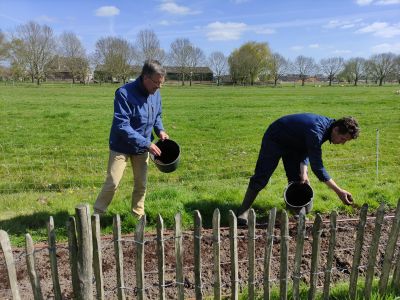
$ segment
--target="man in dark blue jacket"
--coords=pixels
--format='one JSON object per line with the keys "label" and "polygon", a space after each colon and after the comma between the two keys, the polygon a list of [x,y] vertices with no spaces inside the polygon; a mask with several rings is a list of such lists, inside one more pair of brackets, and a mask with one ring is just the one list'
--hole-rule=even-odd
{"label": "man in dark blue jacket", "polygon": [[330,188],[335,191],[339,198],[348,206],[352,203],[352,194],[340,188],[329,175],[323,166],[321,145],[328,140],[334,144],[343,144],[352,139],[356,139],[359,134],[359,128],[356,120],[351,117],[346,117],[336,120],[323,116],[307,113],[299,114],[287,115],[275,121],[269,126],[264,135],[256,166],[254,175],[250,178],[249,184],[242,204],[237,213],[238,217],[238,223],[246,226],[249,209],[260,191],[265,187],[282,157],[284,168],[289,182],[296,181],[305,182],[309,183],[307,168],[309,162],[312,170],[319,180],[323,182]]}
{"label": "man in dark blue jacket", "polygon": [[164,129],[161,117],[162,108],[161,103],[161,97],[159,89],[163,84],[165,77],[165,70],[158,61],[150,60],[144,63],[141,74],[135,81],[126,84],[116,90],[114,102],[114,115],[111,128],[109,142],[110,152],[106,179],[102,189],[94,205],[94,212],[100,214],[105,212],[113,197],[121,179],[128,160],[131,161],[134,179],[134,186],[132,194],[132,201],[131,208],[132,212],[136,217],[141,218],[144,214],[144,204],[147,182],[147,171],[149,159],[149,152],[156,156],[162,155],[160,149],[152,142],[153,138],[153,130],[162,141],[169,138]]}

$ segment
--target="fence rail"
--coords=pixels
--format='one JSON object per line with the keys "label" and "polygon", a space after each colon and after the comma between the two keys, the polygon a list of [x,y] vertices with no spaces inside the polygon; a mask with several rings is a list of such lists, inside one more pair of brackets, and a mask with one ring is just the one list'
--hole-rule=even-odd
{"label": "fence rail", "polygon": [[[352,264],[346,268],[342,266],[341,271],[349,273],[349,299],[357,299],[357,284],[361,270],[365,277],[363,295],[364,299],[370,299],[373,279],[379,268],[380,275],[378,285],[380,295],[384,296],[389,285],[396,293],[400,293],[400,258],[398,240],[400,228],[400,199],[395,214],[386,217],[383,203],[378,209],[374,217],[367,217],[368,206],[364,204],[361,209],[359,219],[351,219],[357,223],[354,247],[338,248],[337,241],[338,231],[350,229],[345,226],[339,227],[336,212],[332,212],[328,220],[323,220],[318,213],[313,222],[307,222],[302,214],[295,224],[295,231],[289,229],[288,215],[283,210],[278,219],[276,208],[270,209],[267,225],[262,234],[258,234],[255,211],[251,210],[249,214],[249,224],[243,235],[239,234],[236,217],[232,211],[229,212],[229,251],[229,259],[221,256],[222,239],[220,224],[221,217],[218,208],[213,212],[212,229],[202,229],[202,219],[199,210],[194,212],[194,230],[188,233],[192,236],[193,257],[191,266],[185,267],[184,241],[188,235],[181,228],[181,214],[175,214],[175,227],[173,232],[167,232],[164,228],[162,216],[158,216],[156,237],[145,236],[146,216],[138,222],[132,239],[122,238],[120,215],[114,216],[112,242],[114,249],[117,287],[113,290],[105,290],[102,253],[105,245],[100,235],[100,217],[96,215],[91,216],[88,205],[76,206],[76,217],[70,217],[67,225],[69,262],[70,266],[72,295],[76,299],[109,299],[109,293],[116,293],[117,299],[127,299],[127,293],[133,292],[137,299],[145,299],[149,284],[145,282],[150,274],[157,275],[158,299],[166,299],[167,295],[166,288],[175,288],[175,299],[188,298],[188,284],[186,276],[189,272],[193,272],[194,282],[191,295],[197,299],[213,295],[215,299],[221,299],[228,290],[231,299],[238,299],[242,283],[247,283],[248,299],[254,299],[261,288],[264,299],[271,299],[271,285],[279,285],[280,299],[287,299],[289,283],[292,283],[292,299],[300,299],[300,284],[306,272],[310,275],[308,293],[308,299],[315,299],[318,289],[322,290],[323,299],[329,299],[332,276],[339,268],[333,266],[335,254],[340,251],[352,254]],[[3,255],[0,265],[0,270],[6,272],[0,276],[8,279],[9,291],[13,299],[21,299],[21,292],[18,283],[16,268],[16,261],[24,255],[32,290],[30,297],[36,300],[44,298],[41,286],[41,275],[36,262],[36,254],[40,251],[48,249],[54,299],[63,299],[60,283],[56,250],[57,248],[53,219],[51,216],[48,223],[48,246],[36,251],[31,238],[27,233],[25,252],[15,259],[8,234],[0,229],[0,244]],[[132,279],[124,276],[124,256],[123,245],[126,241],[133,243],[135,267],[135,287],[124,286],[126,282]],[[145,249],[152,241],[156,242],[154,249],[157,258],[156,271],[145,272]],[[387,238],[383,241],[385,250],[383,254],[382,262],[377,262],[377,255],[385,220],[391,223]],[[175,261],[171,268],[166,267],[167,247],[173,245]],[[370,245],[365,245],[365,231],[367,226],[374,226]],[[212,291],[205,288],[204,277],[205,270],[212,273],[211,283]],[[258,250],[255,242],[261,238],[266,239],[262,256],[257,256]],[[273,263],[279,257],[279,277],[273,277],[271,270]],[[239,244],[246,242],[246,257],[239,258]],[[247,279],[239,279],[239,269],[247,265]],[[304,252],[305,240],[309,240],[312,236],[311,252]],[[311,256],[309,270],[304,271],[303,258]],[[329,236],[328,247],[321,250],[321,238]],[[202,254],[202,247],[205,243],[211,244],[210,251]],[[212,256],[211,264],[202,264],[206,254]],[[175,273],[175,280],[166,280],[166,273]],[[360,263],[363,252],[368,253],[364,264]],[[229,280],[223,280],[222,273],[229,272]],[[274,244],[279,242],[279,251],[274,253]],[[296,240],[295,247],[290,247],[289,240]],[[289,267],[289,258],[294,258],[294,265]],[[257,274],[257,268],[263,268],[262,275]],[[324,265],[320,264],[323,255]],[[366,224],[372,220],[374,224]],[[307,229],[307,224],[313,225]]]}

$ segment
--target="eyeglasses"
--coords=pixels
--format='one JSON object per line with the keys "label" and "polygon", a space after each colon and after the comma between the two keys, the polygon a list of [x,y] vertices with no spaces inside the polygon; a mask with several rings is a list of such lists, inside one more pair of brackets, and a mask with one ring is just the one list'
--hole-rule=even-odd
{"label": "eyeglasses", "polygon": [[154,84],[155,85],[158,87],[161,87],[163,83],[163,81],[157,81],[153,80],[150,76],[148,77]]}

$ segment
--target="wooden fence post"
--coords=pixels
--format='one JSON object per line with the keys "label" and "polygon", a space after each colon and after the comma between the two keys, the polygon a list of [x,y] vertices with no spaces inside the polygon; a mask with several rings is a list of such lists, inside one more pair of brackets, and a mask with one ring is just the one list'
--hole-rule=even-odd
{"label": "wooden fence post", "polygon": [[391,228],[384,257],[384,261],[383,263],[382,270],[378,286],[379,294],[383,296],[385,295],[388,281],[390,272],[392,266],[392,262],[399,233],[400,225],[400,200],[397,205],[395,216],[393,219]]}
{"label": "wooden fence post", "polygon": [[251,208],[249,211],[248,218],[248,257],[249,261],[248,266],[248,299],[255,299],[255,244],[256,236],[255,231],[256,219],[256,215],[254,209]]}
{"label": "wooden fence post", "polygon": [[80,297],[77,299],[88,300],[93,299],[93,292],[92,288],[93,286],[92,282],[93,278],[93,257],[92,234],[89,204],[82,204],[84,205],[79,205],[75,208],[76,214],[77,242],[78,240],[78,273],[80,289]]}
{"label": "wooden fence post", "polygon": [[26,248],[26,258],[27,268],[32,288],[34,300],[42,300],[43,298],[40,282],[40,278],[37,274],[36,270],[35,255],[33,242],[31,237],[30,234],[26,234],[25,236],[26,244],[25,242]]}
{"label": "wooden fence post", "polygon": [[80,293],[80,289],[78,273],[78,244],[76,234],[76,226],[75,217],[71,216],[67,222],[68,241],[69,255],[69,259],[71,271],[71,278],[74,297],[74,298],[78,298],[78,296]]}
{"label": "wooden fence post", "polygon": [[268,227],[266,233],[266,240],[264,260],[264,268],[263,283],[264,295],[263,299],[268,300],[270,299],[270,264],[272,253],[273,242],[274,236],[274,232],[276,216],[276,208],[274,207],[269,211],[268,220]]}
{"label": "wooden fence post", "polygon": [[157,245],[158,275],[159,283],[158,281],[159,287],[159,299],[161,300],[165,300],[165,250],[164,235],[164,231],[163,220],[160,214],[158,215],[157,224]]}
{"label": "wooden fence post", "polygon": [[305,215],[303,211],[301,211],[299,215],[297,226],[297,229],[296,248],[294,265],[293,276],[293,299],[295,300],[300,299],[299,290],[301,276],[300,272],[303,253],[304,247],[304,242],[306,230],[305,225]]}
{"label": "wooden fence post", "polygon": [[212,225],[213,229],[213,247],[214,269],[214,299],[217,300],[221,300],[221,282],[220,249],[220,245],[221,241],[220,236],[220,212],[218,208],[214,210],[213,215]]}
{"label": "wooden fence post", "polygon": [[136,297],[140,300],[145,300],[145,292],[144,269],[144,248],[145,242],[144,237],[144,233],[146,222],[146,215],[143,215],[139,221],[136,226],[135,235],[136,257],[136,284],[138,292]]}
{"label": "wooden fence post", "polygon": [[125,300],[125,285],[124,281],[123,262],[123,255],[121,239],[121,226],[120,215],[118,214],[114,216],[113,221],[113,233],[114,247],[116,262],[117,281],[118,299],[121,300]]}
{"label": "wooden fence post", "polygon": [[356,299],[357,289],[357,285],[358,275],[361,257],[361,254],[364,238],[366,219],[368,209],[368,205],[364,204],[360,211],[360,220],[357,226],[357,234],[355,243],[355,247],[352,266],[350,275],[349,290],[349,299]]}
{"label": "wooden fence post", "polygon": [[93,215],[91,220],[92,222],[92,228],[93,250],[93,266],[96,283],[96,290],[97,300],[101,300],[105,299],[104,290],[103,280],[102,263],[102,248],[101,244],[100,225],[100,216],[97,214]]}
{"label": "wooden fence post", "polygon": [[7,271],[8,279],[12,293],[12,297],[16,300],[21,300],[18,287],[17,280],[15,265],[11,247],[9,238],[8,234],[4,230],[0,230],[0,245],[4,255]]}
{"label": "wooden fence post", "polygon": [[333,211],[330,216],[330,232],[329,247],[327,257],[327,261],[326,265],[324,281],[323,298],[325,300],[329,300],[330,288],[330,282],[332,271],[332,267],[334,256],[334,252],[336,244],[336,238],[337,226],[336,228],[337,212]]}
{"label": "wooden fence post", "polygon": [[52,278],[54,294],[56,300],[61,300],[62,298],[60,285],[59,280],[57,263],[56,248],[56,239],[54,225],[54,221],[52,216],[50,216],[49,221],[47,225],[48,235],[48,246],[50,262],[51,266]]}
{"label": "wooden fence post", "polygon": [[194,264],[195,286],[195,292],[196,300],[201,300],[202,298],[202,286],[201,265],[202,261],[201,256],[201,250],[202,228],[202,220],[200,212],[197,210],[195,210],[194,215]]}
{"label": "wooden fence post", "polygon": [[179,300],[183,300],[184,298],[184,286],[183,265],[183,254],[182,239],[183,241],[181,226],[181,215],[182,214],[178,213],[175,216],[175,244],[176,266],[176,281],[178,292],[178,298]]}
{"label": "wooden fence post", "polygon": [[235,215],[233,211],[229,209],[229,229],[230,247],[231,269],[231,299],[234,300],[238,300],[239,291],[238,290],[239,285],[238,278],[238,260],[237,237],[237,220]]}
{"label": "wooden fence post", "polygon": [[318,272],[320,252],[320,244],[322,220],[321,216],[318,213],[315,218],[312,230],[313,239],[312,244],[312,253],[310,275],[310,288],[308,294],[308,299],[310,300],[315,299],[315,297],[317,286]]}
{"label": "wooden fence post", "polygon": [[376,257],[377,253],[381,234],[381,230],[384,218],[385,208],[383,201],[377,211],[375,223],[375,228],[373,236],[371,241],[371,245],[369,249],[366,275],[364,289],[364,299],[368,300],[371,298],[372,284],[375,272],[375,267]]}
{"label": "wooden fence post", "polygon": [[288,258],[289,240],[288,219],[287,212],[283,209],[281,216],[281,224],[280,255],[280,279],[279,277],[280,285],[280,300],[286,300],[287,298],[288,275]]}

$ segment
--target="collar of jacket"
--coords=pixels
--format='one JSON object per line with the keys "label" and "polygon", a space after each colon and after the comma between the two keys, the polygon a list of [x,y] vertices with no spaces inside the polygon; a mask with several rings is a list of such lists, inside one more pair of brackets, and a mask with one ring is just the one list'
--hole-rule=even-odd
{"label": "collar of jacket", "polygon": [[323,142],[326,142],[324,141],[329,140],[330,143],[332,143],[331,140],[331,135],[333,128],[333,122],[335,122],[335,119],[332,119],[330,124],[323,137]]}

